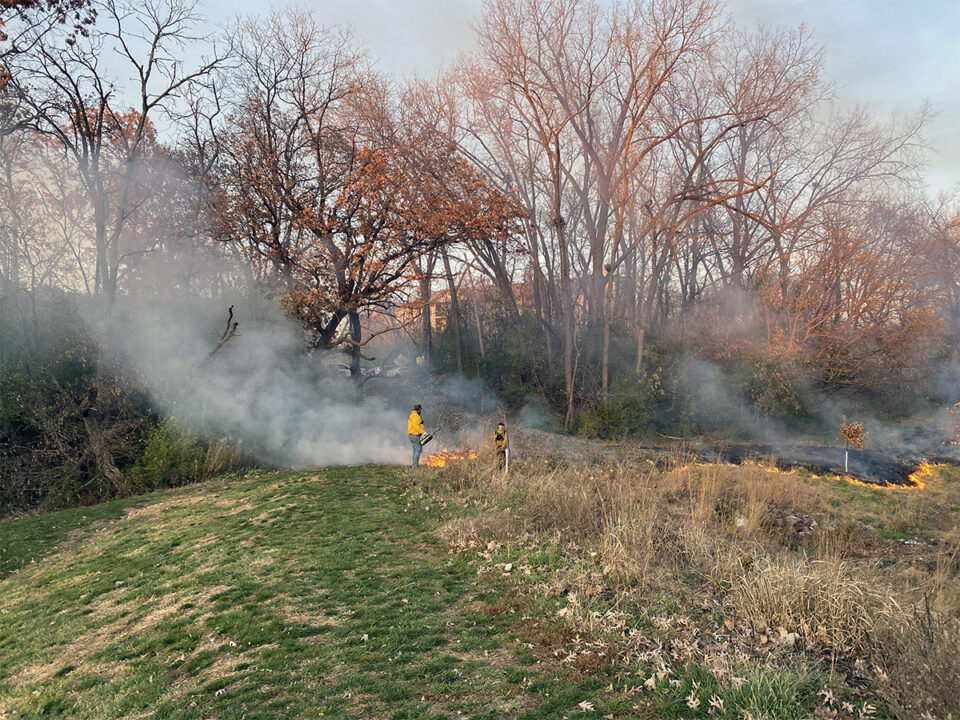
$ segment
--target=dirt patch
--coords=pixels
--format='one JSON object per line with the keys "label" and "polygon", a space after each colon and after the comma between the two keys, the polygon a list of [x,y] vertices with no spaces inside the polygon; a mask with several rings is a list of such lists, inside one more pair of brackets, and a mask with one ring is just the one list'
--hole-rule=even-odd
{"label": "dirt patch", "polygon": [[209,499],[206,494],[195,493],[188,495],[179,495],[154,502],[147,505],[136,506],[128,510],[125,517],[127,521],[155,519],[160,517],[165,511],[190,507]]}
{"label": "dirt patch", "polygon": [[491,604],[483,601],[479,601],[472,604],[466,608],[468,611],[489,617],[497,617],[521,611],[523,606],[519,599],[514,596],[506,596]]}
{"label": "dirt patch", "polygon": [[89,617],[94,620],[103,620],[110,616],[120,612],[127,614],[133,613],[141,604],[137,602],[125,600],[126,591],[123,587],[118,589],[99,596],[88,605],[91,610]]}
{"label": "dirt patch", "polygon": [[258,507],[250,500],[247,500],[242,502],[236,503],[225,501],[219,501],[214,505],[219,508],[224,508],[226,511],[219,514],[218,517],[227,517],[239,514],[248,511],[252,511]]}
{"label": "dirt patch", "polygon": [[214,533],[209,533],[190,542],[189,547],[192,551],[213,546],[221,542],[222,539]]}
{"label": "dirt patch", "polygon": [[331,616],[321,610],[305,608],[294,604],[288,599],[284,598],[283,600],[270,606],[282,619],[287,625],[301,625],[320,626],[324,625],[335,626],[343,626],[343,616]]}
{"label": "dirt patch", "polygon": [[216,497],[210,485],[204,485],[201,491],[191,488],[190,493],[178,494],[143,505],[130,508],[126,513],[125,518],[127,522],[132,521],[155,520],[167,512],[190,508],[202,503],[207,507],[224,509],[229,512],[220,513],[220,517],[233,515],[245,511],[255,509],[255,505],[249,500],[242,500],[238,498],[230,498]]}

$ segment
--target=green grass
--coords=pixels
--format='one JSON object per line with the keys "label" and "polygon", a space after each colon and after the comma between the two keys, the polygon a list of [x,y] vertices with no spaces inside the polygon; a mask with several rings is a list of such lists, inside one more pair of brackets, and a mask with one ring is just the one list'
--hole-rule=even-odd
{"label": "green grass", "polygon": [[104,503],[89,507],[75,508],[58,512],[42,514],[0,524],[0,580],[24,565],[45,556],[70,537],[71,532],[86,528],[96,522],[119,519],[127,508],[139,500],[129,498]]}
{"label": "green grass", "polygon": [[[214,482],[87,508],[0,522],[4,576],[0,586],[0,718],[280,718],[604,718],[705,718],[712,695],[724,699],[723,717],[740,717],[739,708],[760,717],[809,718],[823,677],[756,671],[739,687],[721,686],[705,669],[690,665],[676,683],[638,692],[642,678],[604,666],[582,673],[558,661],[538,639],[558,629],[551,613],[516,591],[561,560],[549,552],[535,557],[539,568],[531,580],[479,571],[473,553],[452,554],[434,531],[466,509],[420,493],[411,478],[431,478],[430,470],[366,467],[263,474]],[[509,546],[497,552],[494,561],[516,561],[520,551]],[[685,702],[696,680],[703,705],[693,710]]]}
{"label": "green grass", "polygon": [[0,717],[154,718],[403,717],[562,717],[595,690],[596,680],[572,683],[564,675],[545,675],[552,703],[521,687],[544,673],[518,647],[512,616],[495,617],[474,610],[506,592],[501,582],[481,580],[467,560],[450,554],[432,532],[443,520],[436,508],[426,509],[417,491],[406,488],[407,470],[369,467],[264,475],[158,493],[130,501],[0,523],[8,574],[0,586]]}

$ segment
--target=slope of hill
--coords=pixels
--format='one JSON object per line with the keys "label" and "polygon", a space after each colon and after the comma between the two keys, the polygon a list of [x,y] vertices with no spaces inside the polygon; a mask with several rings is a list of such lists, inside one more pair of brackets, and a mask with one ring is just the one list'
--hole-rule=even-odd
{"label": "slope of hill", "polygon": [[[254,476],[153,494],[133,506],[87,509],[90,523],[78,527],[54,550],[3,579],[0,597],[0,718],[52,717],[273,718],[284,717],[445,717],[460,712],[479,717],[518,716],[535,701],[522,695],[517,685],[524,675],[502,620],[469,609],[496,590],[478,585],[466,562],[450,557],[430,532],[439,522],[437,514],[418,505],[404,489],[404,470],[368,467]],[[0,524],[5,544],[36,535],[36,525],[54,526],[58,513]]]}
{"label": "slope of hill", "polygon": [[[686,660],[675,656],[677,646],[706,647],[699,623],[721,640],[732,625],[721,604],[702,603],[684,568],[671,595],[657,594],[650,609],[628,618],[605,588],[621,571],[597,565],[610,548],[590,551],[587,532],[560,531],[556,514],[571,513],[588,477],[523,475],[508,485],[491,483],[492,471],[481,464],[463,467],[485,490],[457,472],[385,467],[333,468],[312,472],[256,473],[103,505],[0,522],[0,650],[0,718],[511,718],[767,718],[854,717],[834,710],[831,687],[857,703],[858,717],[893,717],[871,692],[846,685],[830,664],[769,642],[754,655],[730,651],[737,678],[717,676],[692,649]],[[540,535],[523,530],[531,520],[543,527]],[[545,524],[533,500],[554,518]],[[684,621],[682,606],[692,603],[694,615]],[[663,665],[664,648],[669,648],[672,670]],[[626,637],[631,656],[616,649]],[[554,476],[567,485],[543,485]]]}

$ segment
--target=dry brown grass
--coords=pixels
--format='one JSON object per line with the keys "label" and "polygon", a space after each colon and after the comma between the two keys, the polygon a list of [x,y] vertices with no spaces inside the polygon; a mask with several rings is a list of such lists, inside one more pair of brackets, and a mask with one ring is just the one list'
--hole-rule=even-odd
{"label": "dry brown grass", "polygon": [[226,438],[221,438],[217,444],[209,446],[206,453],[204,463],[204,477],[214,477],[242,466],[244,459],[242,441],[237,441],[235,445]]}
{"label": "dry brown grass", "polygon": [[[86,667],[90,656],[99,651],[121,640],[134,637],[152,628],[173,614],[177,609],[172,605],[158,602],[155,607],[143,614],[132,612],[123,613],[119,618],[80,635],[70,642],[47,651],[42,658],[28,664],[8,679],[14,688],[21,688],[48,680],[64,665],[64,660],[68,659],[79,667]],[[119,667],[118,663],[103,664],[95,663],[89,667]]]}
{"label": "dry brown grass", "polygon": [[490,541],[501,541],[517,536],[523,529],[523,523],[515,516],[509,513],[481,510],[473,515],[455,520],[445,526],[440,532],[442,539],[452,546],[462,549],[470,547],[477,547]]}
{"label": "dry brown grass", "polygon": [[960,619],[932,609],[927,602],[914,608],[911,615],[900,622],[880,628],[870,637],[873,680],[878,690],[899,718],[960,718],[960,696],[957,692],[957,683],[960,676]]}
{"label": "dry brown grass", "polygon": [[783,627],[788,631],[798,633],[811,647],[822,646],[841,652],[862,651],[868,647],[870,638],[881,625],[896,624],[905,618],[907,611],[899,605],[891,589],[869,582],[844,561],[776,560],[760,561],[734,581],[726,598],[728,608],[760,630]]}
{"label": "dry brown grass", "polygon": [[[551,580],[537,585],[543,597],[567,598],[562,616],[585,638],[613,632],[623,625],[621,607],[643,607],[659,593],[683,587],[687,613],[702,605],[718,602],[740,627],[753,628],[753,637],[796,633],[798,641],[789,646],[837,656],[877,658],[875,684],[903,718],[953,706],[936,692],[936,683],[959,675],[960,535],[943,537],[933,559],[926,552],[866,533],[856,510],[838,501],[838,484],[802,473],[778,471],[773,462],[736,466],[679,461],[659,470],[647,463],[596,465],[590,468],[556,467],[543,463],[519,466],[506,479],[483,461],[456,463],[442,471],[443,482],[483,508],[472,518],[458,521],[446,528],[447,539],[460,548],[486,548],[488,541],[507,542],[511,536],[530,535],[577,550],[565,553],[564,568]],[[910,497],[894,514],[893,521],[916,527],[928,502]],[[691,588],[690,578],[701,578],[702,588]],[[939,680],[919,680],[922,674]]]}

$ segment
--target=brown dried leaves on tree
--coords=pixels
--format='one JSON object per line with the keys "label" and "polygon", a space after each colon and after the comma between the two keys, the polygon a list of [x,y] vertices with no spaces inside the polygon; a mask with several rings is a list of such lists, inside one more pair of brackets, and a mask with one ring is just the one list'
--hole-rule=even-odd
{"label": "brown dried leaves on tree", "polygon": [[[222,235],[239,245],[266,284],[271,284],[290,315],[311,332],[313,348],[344,347],[355,359],[366,340],[361,334],[361,315],[373,310],[394,308],[417,286],[416,259],[447,245],[474,237],[514,233],[519,210],[511,196],[497,191],[430,127],[419,133],[392,118],[385,89],[345,34],[320,28],[310,15],[292,11],[242,25],[235,40],[240,57],[232,82],[240,91],[240,108],[233,127],[223,135],[223,181],[217,201]],[[265,94],[258,78],[278,78]]]}
{"label": "brown dried leaves on tree", "polygon": [[858,450],[862,449],[868,434],[864,431],[862,422],[848,423],[845,415],[842,421],[839,437],[846,444]]}

